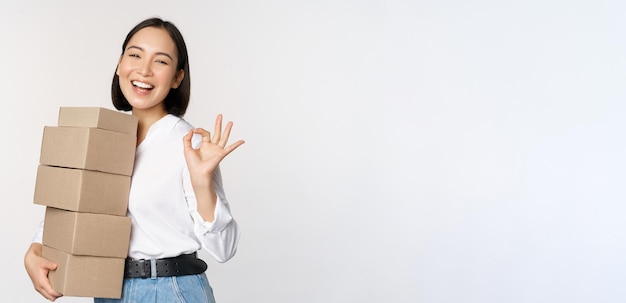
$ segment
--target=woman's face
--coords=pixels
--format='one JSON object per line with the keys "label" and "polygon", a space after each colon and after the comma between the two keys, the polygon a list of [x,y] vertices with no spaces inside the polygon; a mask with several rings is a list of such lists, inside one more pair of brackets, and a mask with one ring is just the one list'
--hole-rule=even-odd
{"label": "woman's face", "polygon": [[122,92],[135,111],[154,111],[166,113],[162,103],[168,94],[171,88],[177,88],[184,76],[183,70],[177,71],[177,60],[178,56],[175,44],[165,29],[153,27],[147,27],[138,31],[129,41],[120,59],[116,73],[119,77],[119,84]]}

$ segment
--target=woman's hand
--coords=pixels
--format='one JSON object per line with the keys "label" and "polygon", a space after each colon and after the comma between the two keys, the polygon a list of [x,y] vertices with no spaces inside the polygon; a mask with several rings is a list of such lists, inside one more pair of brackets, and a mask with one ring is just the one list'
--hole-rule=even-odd
{"label": "woman's hand", "polygon": [[[242,139],[227,146],[227,144],[233,123],[228,122],[222,134],[222,114],[217,116],[213,135],[209,132],[201,128],[193,129],[183,138],[184,148],[184,153],[190,175],[192,186],[194,190],[197,202],[197,210],[204,220],[208,222],[213,222],[215,218],[214,213],[217,199],[215,190],[213,186],[212,176],[214,171],[224,157],[244,143]],[[192,146],[192,138],[193,134],[200,134],[202,137],[201,145],[196,150]]]}
{"label": "woman's hand", "polygon": [[48,278],[49,271],[56,270],[57,266],[58,265],[42,257],[42,244],[38,243],[32,243],[24,258],[25,267],[35,289],[48,300],[54,301],[63,295],[53,289]]}
{"label": "woman's hand", "polygon": [[[242,139],[227,146],[227,144],[233,124],[232,122],[228,122],[222,134],[222,116],[220,113],[216,119],[214,131],[213,135],[209,132],[201,128],[197,128],[190,131],[183,139],[185,156],[193,183],[199,181],[194,177],[205,176],[210,180],[212,172],[214,171],[224,157],[241,145],[245,143]],[[192,148],[192,138],[193,134],[200,134],[202,137],[202,142],[198,149]]]}

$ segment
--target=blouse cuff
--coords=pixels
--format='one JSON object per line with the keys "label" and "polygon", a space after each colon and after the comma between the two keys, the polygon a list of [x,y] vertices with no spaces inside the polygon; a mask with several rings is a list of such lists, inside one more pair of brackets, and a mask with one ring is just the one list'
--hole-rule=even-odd
{"label": "blouse cuff", "polygon": [[194,219],[196,232],[202,235],[209,233],[218,233],[222,231],[233,219],[228,208],[225,205],[221,198],[220,200],[219,195],[218,196],[214,213],[214,221],[212,222],[205,221],[203,217],[199,213],[197,210],[192,211],[192,215]]}

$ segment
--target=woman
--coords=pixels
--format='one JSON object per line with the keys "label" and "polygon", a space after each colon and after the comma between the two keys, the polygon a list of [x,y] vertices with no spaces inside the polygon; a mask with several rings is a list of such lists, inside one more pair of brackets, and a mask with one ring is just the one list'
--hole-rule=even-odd
{"label": "woman", "polygon": [[[128,216],[132,218],[131,239],[121,300],[94,298],[95,303],[114,302],[214,302],[213,294],[205,274],[206,264],[196,257],[196,251],[203,248],[219,262],[226,262],[235,254],[239,237],[238,225],[232,218],[224,193],[219,166],[220,160],[245,142],[241,140],[227,145],[232,125],[229,121],[222,132],[222,116],[218,114],[213,134],[201,128],[194,128],[182,118],[188,106],[190,87],[189,69],[186,45],[181,34],[172,23],[152,17],[140,23],[129,32],[123,44],[122,52],[112,81],[112,97],[114,106],[119,110],[130,111],[138,118],[137,149],[129,199]],[[25,257],[25,266],[37,291],[52,301],[63,295],[53,290],[47,277],[48,271],[56,269],[57,265],[41,257],[43,223]],[[134,272],[129,268],[138,264],[166,264],[172,257],[185,266],[183,272],[173,276],[160,272],[156,275]]]}

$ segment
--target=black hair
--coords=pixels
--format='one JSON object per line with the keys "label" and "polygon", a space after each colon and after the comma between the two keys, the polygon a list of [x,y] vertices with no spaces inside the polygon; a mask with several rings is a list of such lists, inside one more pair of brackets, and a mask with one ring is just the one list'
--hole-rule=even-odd
{"label": "black hair", "polygon": [[[188,106],[190,97],[190,79],[188,54],[185,42],[181,33],[173,23],[157,18],[149,18],[136,25],[127,35],[122,46],[122,55],[123,55],[127,45],[131,38],[140,30],[149,27],[153,27],[165,29],[174,42],[178,55],[176,72],[183,71],[183,78],[180,84],[177,88],[171,88],[163,103],[165,109],[167,113],[180,117],[184,115]],[[122,111],[131,111],[132,107],[122,92],[119,83],[119,76],[114,72],[112,83],[111,92],[112,102],[115,108]]]}

